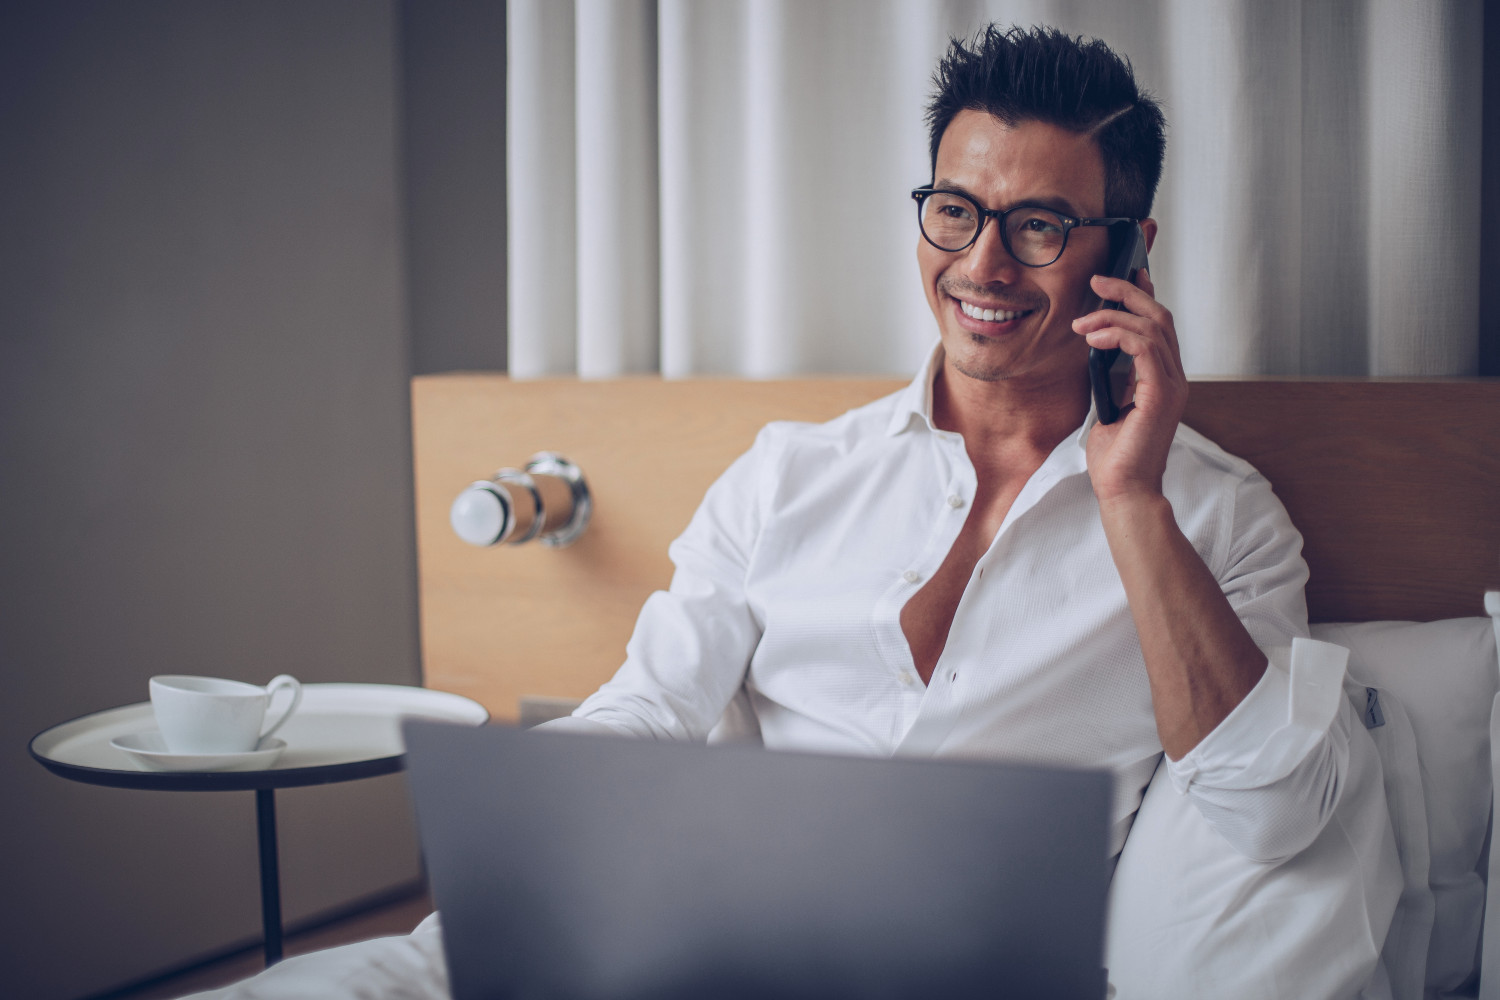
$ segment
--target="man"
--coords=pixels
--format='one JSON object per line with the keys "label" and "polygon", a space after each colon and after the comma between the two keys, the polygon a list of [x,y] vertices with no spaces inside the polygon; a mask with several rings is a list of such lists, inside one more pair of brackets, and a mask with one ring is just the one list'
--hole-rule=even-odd
{"label": "man", "polygon": [[[1143,271],[1133,283],[1106,277],[1113,228],[1139,223],[1149,245],[1158,229],[1148,215],[1164,156],[1164,119],[1121,59],[1101,43],[992,27],[969,44],[954,42],[941,66],[929,114],[933,175],[918,191],[918,264],[940,336],[929,363],[906,390],[823,425],[772,424],[714,486],[671,554],[677,569],[670,589],[647,600],[618,675],[554,728],[700,740],[737,704],[767,747],[876,754],[963,755],[1111,768],[1118,776],[1111,853],[1118,854],[1163,749],[1171,778],[1230,842],[1252,859],[1285,859],[1313,841],[1337,803],[1350,742],[1349,712],[1289,733],[1287,670],[1267,663],[1307,630],[1300,539],[1263,477],[1179,423],[1187,393],[1172,317]],[[293,960],[244,985],[233,997],[277,996],[306,984],[411,995],[441,972],[432,922],[384,950]],[[1096,422],[1086,370],[1089,347],[1121,349],[1134,360],[1134,402],[1115,423]],[[351,966],[381,964],[362,981]]]}
{"label": "man", "polygon": [[[1266,662],[1306,629],[1301,541],[1263,477],[1178,423],[1188,394],[1172,319],[1143,271],[1134,284],[1106,276],[1114,230],[1138,220],[1149,246],[1158,228],[1148,214],[1164,156],[1163,116],[1104,43],[991,27],[969,46],[955,41],[940,68],[929,113],[933,174],[918,199],[918,265],[941,338],[928,366],[907,390],[821,426],[773,424],[713,488],[671,553],[677,569],[671,588],[646,602],[620,672],[559,728],[701,740],[742,689],[766,746],[877,754],[966,755],[1112,768],[1118,775],[1111,850],[1117,854],[1163,749],[1173,778],[1226,837],[1250,857],[1275,861],[1310,844],[1335,805],[1349,733],[1338,719],[1303,745],[1294,767],[1285,763],[1288,674]],[[1134,359],[1134,404],[1113,424],[1096,423],[1086,368],[1089,348],[1120,348]]]}

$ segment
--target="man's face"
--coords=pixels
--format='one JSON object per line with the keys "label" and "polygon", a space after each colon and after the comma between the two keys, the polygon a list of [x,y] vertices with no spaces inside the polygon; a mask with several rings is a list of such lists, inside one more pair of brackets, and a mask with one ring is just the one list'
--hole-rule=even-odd
{"label": "man's face", "polygon": [[[971,378],[987,381],[1021,379],[1039,384],[1060,381],[1076,383],[1084,377],[1088,344],[1071,330],[1072,319],[1096,306],[1088,280],[1107,266],[1108,235],[1105,227],[1081,227],[1070,231],[1062,257],[1047,267],[1022,266],[1005,250],[997,220],[988,219],[976,243],[958,253],[941,251],[918,236],[918,258],[927,298],[937,320],[949,368]],[[965,192],[984,208],[1003,211],[1024,204],[1046,207],[1074,217],[1104,216],[1104,166],[1095,141],[1042,122],[1028,121],[1009,128],[987,113],[967,109],[956,115],[940,139],[933,186]],[[983,310],[995,310],[993,319],[983,319]]]}

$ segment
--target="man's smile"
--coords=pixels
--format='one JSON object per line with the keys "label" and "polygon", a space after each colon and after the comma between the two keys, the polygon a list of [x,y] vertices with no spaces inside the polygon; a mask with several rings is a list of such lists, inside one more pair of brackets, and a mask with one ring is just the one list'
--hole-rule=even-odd
{"label": "man's smile", "polygon": [[995,282],[990,288],[968,280],[963,275],[946,274],[937,278],[936,289],[938,295],[950,300],[945,306],[957,327],[970,333],[990,337],[1002,336],[1019,330],[1023,322],[1045,315],[1047,301],[1033,292]]}
{"label": "man's smile", "polygon": [[1034,311],[1030,309],[1018,310],[1008,310],[1000,308],[985,308],[958,298],[959,306],[963,313],[973,319],[989,322],[1003,323],[1022,318]]}

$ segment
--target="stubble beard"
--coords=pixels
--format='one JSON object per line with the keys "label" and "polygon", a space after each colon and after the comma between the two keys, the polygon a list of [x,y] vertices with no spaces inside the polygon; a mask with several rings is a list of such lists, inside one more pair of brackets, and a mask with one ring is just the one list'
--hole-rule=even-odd
{"label": "stubble beard", "polygon": [[[969,378],[985,382],[998,382],[1010,379],[1014,374],[1009,367],[985,362],[978,359],[956,356],[951,359],[955,371]],[[983,336],[970,333],[968,336],[970,344],[977,347],[992,346]]]}
{"label": "stubble beard", "polygon": [[[964,330],[960,330],[970,347],[976,349],[973,355],[957,356],[957,352],[948,352],[955,372],[982,382],[999,382],[1009,380],[1023,373],[1015,368],[1021,359],[1013,357],[999,361],[990,361],[986,355],[997,347],[997,342],[991,338]],[[937,283],[937,289],[946,298],[947,302],[957,303],[959,292],[968,293],[971,297],[984,294],[986,289],[980,285],[945,274]],[[1040,312],[1043,303],[1030,303],[1025,307]]]}
{"label": "stubble beard", "polygon": [[[1002,358],[991,358],[988,353],[996,347],[995,342],[978,334],[963,331],[967,341],[965,346],[973,348],[973,353],[946,350],[948,364],[958,374],[977,381],[991,384],[1018,380],[1025,384],[1034,380],[1038,386],[1057,382],[1059,373],[1052,370],[1055,366],[1049,364],[1040,368],[1029,366],[1037,361],[1029,352]],[[1081,353],[1076,371],[1079,378],[1085,378],[1086,359]]]}

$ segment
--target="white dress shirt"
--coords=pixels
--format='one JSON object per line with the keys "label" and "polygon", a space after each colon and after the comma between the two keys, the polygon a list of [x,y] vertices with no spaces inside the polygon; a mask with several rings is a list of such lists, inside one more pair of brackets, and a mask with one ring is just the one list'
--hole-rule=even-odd
{"label": "white dress shirt", "polygon": [[[774,422],[710,489],[686,531],[669,549],[676,569],[669,591],[653,594],[644,605],[619,673],[575,711],[575,719],[658,739],[703,740],[738,694],[747,695],[766,747],[875,755],[960,756],[1111,769],[1116,775],[1111,852],[1117,854],[1161,754],[1143,656],[1087,473],[1084,447],[1094,415],[1060,443],[1025,485],[967,584],[930,683],[919,679],[898,617],[904,605],[939,568],[960,532],[977,486],[961,435],[937,429],[931,420],[931,389],[941,347],[908,388],[820,425]],[[1187,756],[1169,764],[1173,781],[1193,795],[1209,821],[1251,857],[1285,858],[1312,840],[1336,803],[1348,742],[1346,712],[1297,713],[1286,647],[1307,632],[1301,539],[1264,477],[1187,427],[1179,426],[1165,471],[1164,490],[1183,529],[1272,666],[1251,694]]]}

